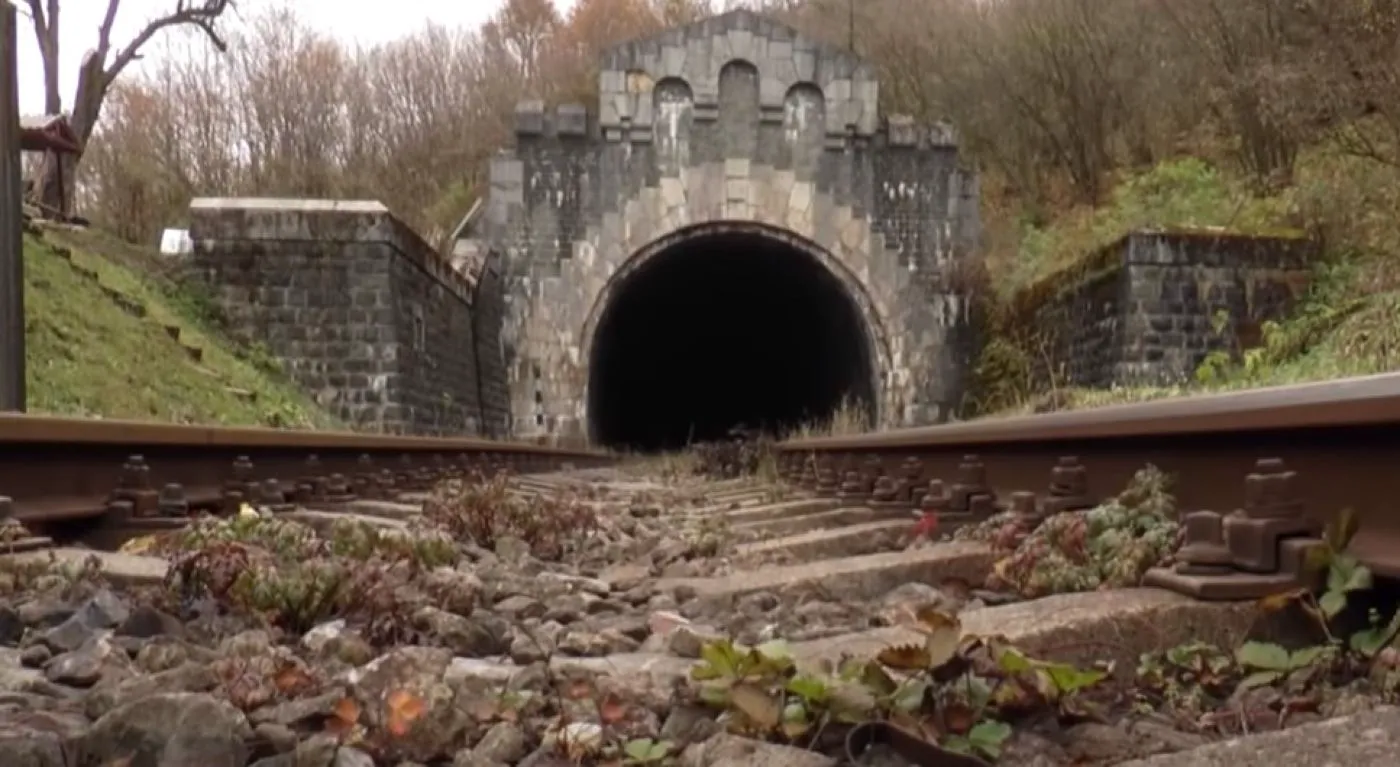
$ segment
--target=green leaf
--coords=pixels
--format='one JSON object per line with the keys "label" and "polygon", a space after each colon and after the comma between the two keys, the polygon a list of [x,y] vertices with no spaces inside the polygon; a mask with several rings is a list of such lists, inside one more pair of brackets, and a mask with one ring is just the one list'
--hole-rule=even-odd
{"label": "green leaf", "polygon": [[1246,690],[1270,685],[1282,678],[1284,672],[1272,670],[1260,671],[1250,674],[1241,681],[1239,685],[1239,689]]}
{"label": "green leaf", "polygon": [[674,748],[674,744],[668,740],[660,740],[652,743],[647,755],[649,761],[658,762],[666,758]]}
{"label": "green leaf", "polygon": [[1108,676],[1108,672],[1097,669],[1080,669],[1068,664],[1047,664],[1046,670],[1056,688],[1063,694],[1070,694],[1098,683]]}
{"label": "green leaf", "polygon": [[1004,672],[1012,674],[1025,673],[1036,667],[1035,662],[1016,648],[1007,648],[999,655],[998,664]]}
{"label": "green leaf", "polygon": [[1400,632],[1400,611],[1397,611],[1388,623],[1383,625],[1378,624],[1357,632],[1349,638],[1350,648],[1368,658],[1373,657],[1393,641]]}
{"label": "green leaf", "polygon": [[730,642],[725,640],[704,643],[701,649],[701,660],[710,666],[718,676],[737,677],[741,656]]}
{"label": "green leaf", "polygon": [[787,691],[809,703],[819,703],[825,700],[829,693],[829,686],[825,680],[806,674],[801,674],[790,679],[786,686]]}
{"label": "green leaf", "polygon": [[702,701],[713,707],[720,708],[724,708],[728,706],[729,702],[729,685],[722,683],[717,684],[712,682],[700,686],[699,691],[699,696]]}
{"label": "green leaf", "polygon": [[991,720],[983,720],[973,727],[967,734],[967,740],[972,747],[986,756],[994,760],[1000,756],[1002,744],[1012,735],[1012,729],[1007,723]]}
{"label": "green leaf", "polygon": [[1263,670],[1286,671],[1290,669],[1290,655],[1286,649],[1276,644],[1253,641],[1249,641],[1240,646],[1236,651],[1236,659],[1239,664],[1248,668]]}
{"label": "green leaf", "polygon": [[1344,508],[1338,515],[1331,524],[1327,525],[1324,538],[1328,547],[1336,553],[1345,550],[1358,530],[1359,524],[1354,510],[1350,508]]}
{"label": "green leaf", "polygon": [[[635,761],[641,762],[654,761],[653,748],[657,745],[651,738],[639,738],[627,742],[624,747],[624,753],[630,758]],[[665,757],[665,750],[663,750],[661,756]]]}
{"label": "green leaf", "polygon": [[1325,617],[1329,619],[1334,618],[1344,610],[1347,602],[1346,597],[1344,592],[1339,590],[1329,590],[1322,594],[1318,601],[1318,605]]}
{"label": "green leaf", "polygon": [[918,710],[923,704],[928,688],[928,683],[920,680],[913,680],[902,685],[893,695],[891,702],[895,709],[906,712],[912,712]]}
{"label": "green leaf", "polygon": [[1300,649],[1293,652],[1290,657],[1289,662],[1290,668],[1294,670],[1309,667],[1321,659],[1328,649],[1326,646],[1314,646]]}
{"label": "green leaf", "polygon": [[1354,556],[1342,554],[1334,557],[1328,571],[1327,590],[1331,591],[1348,592],[1369,589],[1374,582],[1370,570],[1359,562]]}

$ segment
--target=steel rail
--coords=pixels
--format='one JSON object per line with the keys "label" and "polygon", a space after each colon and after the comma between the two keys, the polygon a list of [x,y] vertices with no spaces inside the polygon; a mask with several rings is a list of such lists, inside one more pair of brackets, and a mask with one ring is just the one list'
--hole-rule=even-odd
{"label": "steel rail", "polygon": [[[1400,373],[1038,415],[997,418],[867,434],[794,440],[778,443],[779,459],[784,475],[825,495],[843,495],[851,502],[890,502],[944,509],[953,518],[983,518],[993,509],[1021,508],[1032,520],[1056,509],[1089,506],[1119,492],[1139,468],[1152,463],[1172,475],[1180,512],[1189,529],[1183,555],[1199,559],[1193,572],[1218,571],[1215,579],[1253,580],[1250,587],[1210,586],[1206,576],[1191,575],[1191,585],[1176,584],[1180,590],[1210,597],[1269,592],[1285,581],[1303,544],[1345,508],[1353,509],[1361,522],[1352,550],[1381,575],[1400,576]],[[943,495],[924,503],[930,480],[939,480]],[[996,500],[969,510],[968,496]]]}
{"label": "steel rail", "polygon": [[435,480],[471,469],[542,471],[607,464],[615,459],[605,453],[506,441],[232,427],[216,427],[0,414],[0,508],[0,513],[39,528],[77,522],[128,522],[132,519],[178,518],[191,507],[227,510],[244,499],[270,504],[386,497],[405,490],[427,489]]}

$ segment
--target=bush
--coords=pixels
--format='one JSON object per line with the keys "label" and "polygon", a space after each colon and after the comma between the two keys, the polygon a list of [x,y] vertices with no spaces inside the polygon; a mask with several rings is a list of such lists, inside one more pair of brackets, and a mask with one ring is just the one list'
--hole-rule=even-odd
{"label": "bush", "polygon": [[504,537],[516,538],[526,543],[535,555],[543,559],[559,559],[576,548],[576,543],[599,527],[595,510],[572,497],[562,495],[548,499],[526,499],[511,493],[504,473],[488,479],[480,474],[464,480],[452,480],[442,484],[424,504],[424,515],[427,520],[459,540],[468,540],[482,547],[492,548]]}

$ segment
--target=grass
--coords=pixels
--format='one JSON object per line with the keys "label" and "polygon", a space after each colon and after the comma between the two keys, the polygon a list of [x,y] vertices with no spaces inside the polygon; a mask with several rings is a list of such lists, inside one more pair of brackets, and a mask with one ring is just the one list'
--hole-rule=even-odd
{"label": "grass", "polygon": [[[206,424],[274,426],[288,428],[335,428],[341,426],[278,373],[268,358],[254,350],[238,350],[218,333],[210,303],[183,289],[159,269],[159,256],[128,246],[119,246],[94,233],[49,229],[41,237],[25,235],[28,406],[31,413],[96,418]],[[122,305],[144,308],[145,317],[137,316]],[[71,250],[66,259],[55,246]],[[178,340],[166,329],[178,328]],[[189,349],[200,350],[197,360]]]}
{"label": "grass", "polygon": [[[1265,326],[1262,345],[1233,356],[1217,355],[1207,359],[1190,383],[1168,387],[1122,387],[1108,390],[1058,389],[1048,394],[1017,383],[1018,396],[999,399],[998,413],[1009,414],[1051,409],[1075,409],[1203,393],[1289,384],[1384,372],[1400,368],[1400,219],[1393,212],[1400,208],[1400,168],[1346,154],[1324,144],[1303,153],[1292,185],[1272,196],[1253,196],[1244,181],[1200,158],[1173,160],[1122,179],[1106,203],[1098,208],[1065,210],[1045,226],[1031,226],[1001,212],[1001,230],[1018,227],[1014,247],[995,250],[988,256],[991,273],[1009,275],[992,290],[999,302],[1030,286],[1062,276],[1104,246],[1138,228],[1215,228],[1254,235],[1312,235],[1323,245],[1309,294],[1287,320]],[[997,359],[992,368],[1001,379],[1015,376],[1016,371],[1002,371],[1006,359]]]}

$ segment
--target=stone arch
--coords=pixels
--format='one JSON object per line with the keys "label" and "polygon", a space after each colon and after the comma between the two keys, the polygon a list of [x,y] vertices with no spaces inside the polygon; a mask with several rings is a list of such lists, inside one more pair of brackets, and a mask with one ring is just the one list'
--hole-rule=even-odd
{"label": "stone arch", "polygon": [[[870,402],[870,416],[878,423],[884,418],[886,409],[892,405],[887,396],[887,386],[892,374],[893,356],[887,318],[883,317],[860,277],[847,266],[837,254],[818,243],[782,227],[751,220],[720,219],[680,226],[638,248],[615,268],[588,303],[588,310],[578,336],[578,360],[591,365],[596,356],[599,331],[615,299],[633,276],[655,258],[688,241],[724,234],[752,235],[786,246],[808,258],[838,284],[859,322],[868,359]],[[592,376],[584,376],[581,402],[591,402],[589,390]],[[593,419],[585,413],[585,418],[591,423]]]}

